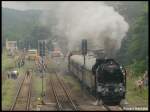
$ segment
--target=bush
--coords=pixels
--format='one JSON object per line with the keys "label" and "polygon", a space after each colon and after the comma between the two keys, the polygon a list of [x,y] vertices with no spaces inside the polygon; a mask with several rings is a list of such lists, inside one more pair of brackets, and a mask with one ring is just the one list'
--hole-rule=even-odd
{"label": "bush", "polygon": [[133,74],[135,74],[136,76],[140,76],[139,75],[144,73],[147,68],[147,64],[145,60],[137,61],[136,59],[132,65],[130,65],[133,72]]}

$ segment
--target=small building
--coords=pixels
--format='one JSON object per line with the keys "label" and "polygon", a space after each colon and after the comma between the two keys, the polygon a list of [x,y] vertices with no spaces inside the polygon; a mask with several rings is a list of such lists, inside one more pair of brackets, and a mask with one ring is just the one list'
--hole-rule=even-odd
{"label": "small building", "polygon": [[9,50],[14,51],[12,50],[17,50],[17,41],[10,41],[6,40],[6,49]]}

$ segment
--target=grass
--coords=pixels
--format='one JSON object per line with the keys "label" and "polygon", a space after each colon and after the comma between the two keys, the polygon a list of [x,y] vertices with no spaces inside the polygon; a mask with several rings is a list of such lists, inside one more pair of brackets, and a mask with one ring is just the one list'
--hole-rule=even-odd
{"label": "grass", "polygon": [[[34,75],[36,74],[33,74],[33,80],[34,84],[33,82],[33,87],[35,90],[36,96],[37,98],[41,96],[42,88],[42,80],[38,75],[38,77]],[[43,89],[45,91],[46,84],[46,80],[44,78],[44,81],[43,84],[44,82]]]}
{"label": "grass", "polygon": [[41,83],[42,83],[41,79],[38,77],[34,77],[34,83],[33,87],[35,90],[35,94],[36,92],[37,96],[40,96],[41,95],[42,87]]}
{"label": "grass", "polygon": [[47,68],[52,70],[57,68],[57,64],[52,61],[54,60],[50,59],[49,59],[47,67],[49,67]]}
{"label": "grass", "polygon": [[135,88],[135,81],[139,79],[136,77],[131,78],[133,79],[127,79],[127,97],[126,95],[128,103],[132,105],[141,105],[148,106],[148,88],[147,87],[143,87],[145,88],[141,91],[137,89],[138,90],[133,89]]}
{"label": "grass", "polygon": [[80,83],[76,82],[78,81],[74,79],[76,78],[72,77],[74,76],[64,75],[64,82],[67,83],[71,84],[72,85],[72,89],[76,91],[80,91],[81,90]]}
{"label": "grass", "polygon": [[5,109],[6,107],[6,109],[10,107],[13,102],[13,97],[15,93],[14,88],[15,90],[15,82],[16,84],[15,80],[7,79],[2,86],[2,109]]}
{"label": "grass", "polygon": [[11,105],[13,101],[13,99],[15,92],[14,94],[15,90],[14,92],[16,82],[14,81],[16,80],[7,79],[7,76],[4,75],[6,75],[6,71],[16,68],[15,67],[14,59],[12,57],[8,57],[7,54],[6,50],[4,50],[2,56],[2,79],[3,77],[2,82],[2,109],[8,109]]}
{"label": "grass", "polygon": [[15,63],[13,62],[15,62],[13,58],[12,57],[8,57],[7,55],[7,51],[5,49],[2,55],[2,70],[3,72],[7,70],[7,69],[11,69],[15,67]]}

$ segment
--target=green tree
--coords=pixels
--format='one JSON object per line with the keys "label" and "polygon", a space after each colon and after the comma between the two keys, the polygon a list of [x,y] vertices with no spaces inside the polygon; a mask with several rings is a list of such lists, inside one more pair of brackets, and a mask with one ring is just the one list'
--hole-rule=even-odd
{"label": "green tree", "polygon": [[130,26],[130,29],[127,35],[127,38],[122,41],[122,45],[120,50],[117,55],[119,59],[119,61],[127,65],[131,65],[132,69],[133,69],[134,73],[142,73],[147,69],[148,65],[148,13],[147,6],[149,5],[143,5],[143,8],[141,10],[142,14],[141,12],[140,16],[136,17],[134,21]]}

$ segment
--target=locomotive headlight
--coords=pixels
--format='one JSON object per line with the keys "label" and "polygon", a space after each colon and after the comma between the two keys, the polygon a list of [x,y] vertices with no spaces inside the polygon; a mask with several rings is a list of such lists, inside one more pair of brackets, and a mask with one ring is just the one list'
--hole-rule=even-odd
{"label": "locomotive headlight", "polygon": [[115,88],[114,92],[124,92],[124,90],[121,86],[121,88]]}
{"label": "locomotive headlight", "polygon": [[120,96],[123,96],[125,91],[124,87],[123,87],[121,88],[120,88],[119,92]]}
{"label": "locomotive headlight", "polygon": [[123,92],[124,90],[123,86],[121,85],[123,84],[119,84],[119,86],[117,86],[114,90],[114,92]]}
{"label": "locomotive headlight", "polygon": [[123,88],[121,86],[120,91],[123,91]]}
{"label": "locomotive headlight", "polygon": [[119,85],[120,90],[119,88],[120,93],[121,92],[124,92],[125,90],[125,89],[122,83],[120,84]]}
{"label": "locomotive headlight", "polygon": [[120,66],[120,70],[121,69],[124,67]]}
{"label": "locomotive headlight", "polygon": [[125,88],[123,87],[121,87],[120,90],[120,92],[123,92],[121,93],[125,92]]}

